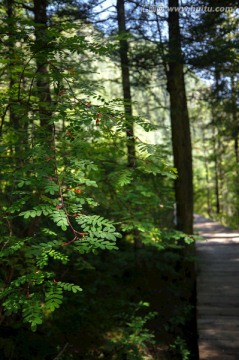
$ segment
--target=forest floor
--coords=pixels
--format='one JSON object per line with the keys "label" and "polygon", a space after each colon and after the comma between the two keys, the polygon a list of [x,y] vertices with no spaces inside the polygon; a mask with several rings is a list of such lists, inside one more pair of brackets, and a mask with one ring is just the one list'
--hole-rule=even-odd
{"label": "forest floor", "polygon": [[199,356],[200,360],[237,360],[239,352],[239,283],[238,279],[239,271],[239,231],[234,231],[225,227],[218,223],[197,215],[195,217],[195,230],[205,239],[196,243],[197,267],[197,319],[199,351]]}

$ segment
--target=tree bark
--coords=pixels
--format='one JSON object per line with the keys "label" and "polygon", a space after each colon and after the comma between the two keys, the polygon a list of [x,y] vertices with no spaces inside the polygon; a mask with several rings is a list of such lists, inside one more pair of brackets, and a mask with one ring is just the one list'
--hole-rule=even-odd
{"label": "tree bark", "polygon": [[[129,65],[128,50],[128,43],[127,39],[120,39],[119,44],[120,42],[120,58],[122,78],[122,82],[124,103],[124,109],[126,121],[126,128],[127,143],[128,167],[134,167],[136,163],[135,143],[134,134],[134,130],[132,104],[131,90],[130,77]],[[117,0],[117,16],[119,35],[125,36],[127,32],[126,25],[125,13],[124,0]]]}
{"label": "tree bark", "polygon": [[49,125],[49,119],[51,116],[51,112],[50,108],[51,104],[51,98],[49,78],[48,69],[48,63],[46,51],[45,51],[48,46],[47,25],[47,0],[34,0],[34,10],[35,30],[35,34],[37,50],[35,60],[36,58],[37,74],[37,90],[39,101],[39,109],[40,123],[42,127],[48,127],[51,131],[51,127]]}
{"label": "tree bark", "polygon": [[239,161],[238,139],[239,131],[238,113],[237,110],[237,91],[235,82],[234,75],[231,75],[231,89],[232,93],[231,97],[232,103],[232,122],[233,120],[232,129],[232,135],[234,142],[234,148],[236,164],[238,165]]}
{"label": "tree bark", "polygon": [[209,219],[212,215],[211,195],[210,190],[210,175],[209,164],[208,157],[209,159],[208,151],[206,143],[206,137],[205,135],[203,123],[201,125],[201,131],[203,144],[204,162],[205,171],[206,177],[206,184],[207,208],[207,213],[209,217]]}
{"label": "tree bark", "polygon": [[[122,83],[124,103],[124,110],[126,123],[127,153],[127,159],[128,167],[133,168],[136,166],[136,152],[135,148],[134,125],[133,117],[132,100],[131,91],[130,72],[130,68],[128,54],[129,45],[127,39],[122,38],[119,42],[120,48],[120,59],[122,79]],[[118,32],[122,37],[126,36],[127,32],[126,24],[125,9],[125,0],[117,0],[117,14],[118,28]],[[134,240],[134,247],[136,251],[142,247],[142,243],[139,232],[136,228],[133,232]],[[136,254],[136,263],[139,263],[139,259]]]}
{"label": "tree bark", "polygon": [[221,212],[220,200],[219,189],[219,176],[218,171],[219,173],[218,165],[217,154],[215,157],[215,189],[216,205],[216,214],[218,214],[218,216]]}
{"label": "tree bark", "polygon": [[[181,47],[181,37],[179,21],[179,11],[170,11],[168,19],[169,29],[169,51],[168,60],[167,83],[168,90],[170,97],[170,111],[171,121],[172,141],[174,161],[174,165],[177,169],[178,173],[178,177],[175,182],[176,214],[177,228],[182,231],[188,234],[193,234],[193,193],[192,160],[192,151],[190,130],[190,126],[185,86],[183,59]],[[179,7],[178,0],[169,0],[168,5],[171,7]]]}
{"label": "tree bark", "polygon": [[14,65],[15,53],[16,53],[15,49],[16,45],[15,42],[15,38],[13,34],[15,30],[14,15],[14,0],[7,0],[6,4],[7,6],[8,29],[8,46],[9,60],[10,60],[8,69],[9,73],[9,87],[10,91],[9,102],[9,116],[10,124],[14,129],[18,129],[19,127],[19,118],[14,110],[14,101],[16,101],[16,96],[13,92],[16,84],[17,83],[16,79],[16,75],[14,75]]}

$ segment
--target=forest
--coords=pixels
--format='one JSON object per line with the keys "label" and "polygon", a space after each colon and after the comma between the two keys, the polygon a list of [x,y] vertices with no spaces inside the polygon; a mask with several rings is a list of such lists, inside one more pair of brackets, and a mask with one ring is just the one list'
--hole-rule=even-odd
{"label": "forest", "polygon": [[10,360],[93,360],[101,359],[124,360],[198,360],[196,314],[195,242],[201,238],[193,230],[194,214],[200,214],[235,229],[239,227],[239,0],[2,0],[0,7],[0,74],[0,259],[0,358]]}

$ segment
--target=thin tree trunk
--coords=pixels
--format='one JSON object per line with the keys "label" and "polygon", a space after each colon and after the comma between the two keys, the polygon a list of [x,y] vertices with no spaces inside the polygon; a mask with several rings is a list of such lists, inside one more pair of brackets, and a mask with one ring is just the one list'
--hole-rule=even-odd
{"label": "thin tree trunk", "polygon": [[232,135],[234,140],[234,149],[236,164],[238,164],[239,162],[239,155],[238,142],[239,128],[237,110],[237,100],[236,95],[237,91],[234,78],[232,74],[231,78],[231,82],[232,100],[232,109],[233,131]]}
{"label": "thin tree trunk", "polygon": [[[172,136],[172,140],[174,161],[174,165],[177,169],[178,173],[178,177],[175,183],[175,187],[177,226],[178,229],[183,231],[188,234],[193,234],[193,192],[192,169],[192,150],[191,143],[190,126],[186,95],[184,75],[183,59],[181,47],[181,38],[179,22],[179,11],[170,11],[168,20],[169,26],[169,53],[167,77],[167,85],[170,97],[170,109]],[[178,0],[169,0],[168,7],[179,7]]]}
{"label": "thin tree trunk", "polygon": [[208,151],[206,145],[206,140],[204,131],[203,124],[201,125],[202,131],[203,150],[204,154],[204,163],[206,175],[206,179],[207,195],[207,213],[209,217],[209,219],[212,215],[211,195],[210,192],[210,175],[208,157]]}
{"label": "thin tree trunk", "polygon": [[51,109],[50,111],[51,103],[51,98],[49,77],[48,70],[48,62],[45,50],[48,45],[47,24],[47,0],[34,0],[34,9],[35,31],[36,45],[39,49],[36,54],[37,78],[37,90],[39,101],[39,109],[40,123],[42,127],[47,127],[51,129],[49,125],[49,119],[51,116]]}
{"label": "thin tree trunk", "polygon": [[220,214],[221,210],[220,199],[219,182],[219,171],[218,154],[218,150],[216,144],[216,137],[215,130],[214,128],[213,141],[213,145],[214,159],[215,166],[214,164],[215,174],[215,190],[216,208],[216,214]]}
{"label": "thin tree trunk", "polygon": [[10,91],[9,102],[9,114],[10,124],[14,129],[18,129],[19,127],[19,120],[14,110],[14,101],[16,101],[16,95],[14,94],[14,90],[16,82],[16,74],[14,77],[13,69],[14,71],[15,48],[16,44],[15,43],[15,38],[13,34],[15,30],[14,17],[14,0],[7,0],[7,6],[8,28],[8,46],[9,58],[10,60],[8,69],[9,73],[9,87]]}
{"label": "thin tree trunk", "polygon": [[219,178],[218,171],[219,173],[218,166],[218,161],[216,156],[215,161],[215,189],[216,205],[216,213],[219,214],[220,214],[221,210],[220,202],[219,189]]}
{"label": "thin tree trunk", "polygon": [[236,161],[237,165],[239,162],[239,148],[238,133],[235,137],[234,142],[234,146]]}
{"label": "thin tree trunk", "polygon": [[[215,163],[215,188],[216,210],[216,214],[219,215],[222,213],[222,206],[220,198],[220,190],[222,185],[223,179],[221,161],[221,150],[220,133],[215,134],[217,133],[216,132],[214,127],[213,142],[214,149]],[[220,100],[220,84],[221,74],[218,68],[216,66],[215,71],[215,89],[218,100]],[[217,113],[214,113],[214,109],[212,109],[212,113],[214,121],[217,120]]]}
{"label": "thin tree trunk", "polygon": [[[125,104],[124,105],[124,109],[126,121],[126,128],[127,143],[128,165],[130,167],[134,167],[136,163],[135,143],[134,134],[134,130],[132,104],[131,90],[130,77],[129,65],[128,52],[128,43],[127,39],[120,39],[120,57],[122,78],[123,96]],[[117,0],[117,16],[119,35],[125,36],[127,32],[126,27],[124,0]]]}
{"label": "thin tree trunk", "polygon": [[[136,152],[135,147],[134,126],[133,117],[132,100],[131,93],[130,72],[128,52],[129,45],[127,39],[120,39],[120,58],[122,79],[122,83],[124,103],[124,110],[126,122],[127,153],[128,160],[127,158],[128,167],[133,168],[136,166]],[[125,0],[117,0],[117,13],[118,29],[119,35],[126,36],[127,32],[126,26],[125,9]],[[142,247],[142,243],[139,232],[136,228],[133,233],[134,237],[134,246],[135,250],[136,250]],[[136,254],[136,256],[136,263],[140,262]]]}

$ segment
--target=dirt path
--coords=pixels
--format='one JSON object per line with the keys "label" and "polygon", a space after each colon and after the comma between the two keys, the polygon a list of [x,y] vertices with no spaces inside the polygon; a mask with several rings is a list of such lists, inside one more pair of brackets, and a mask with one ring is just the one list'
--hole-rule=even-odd
{"label": "dirt path", "polygon": [[197,215],[195,217],[195,231],[200,233],[205,239],[201,241],[198,241],[196,245],[197,260],[197,313],[199,344],[199,356],[200,360],[239,360],[239,232],[233,231],[217,223]]}

